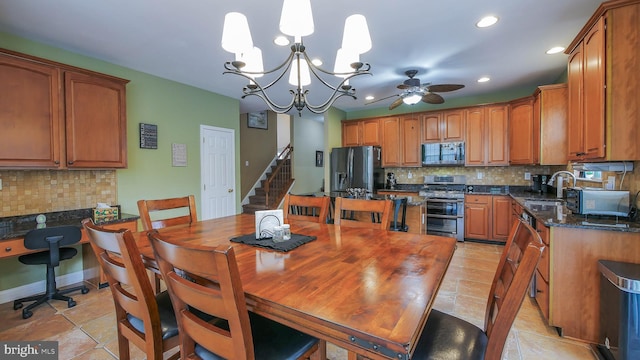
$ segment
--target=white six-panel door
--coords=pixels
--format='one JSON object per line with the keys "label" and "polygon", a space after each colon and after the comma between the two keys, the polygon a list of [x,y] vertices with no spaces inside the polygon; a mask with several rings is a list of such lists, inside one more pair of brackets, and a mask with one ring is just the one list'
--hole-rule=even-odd
{"label": "white six-panel door", "polygon": [[230,129],[201,125],[200,129],[201,137],[201,157],[202,215],[201,219],[204,220],[232,215],[236,214],[235,168],[235,131]]}

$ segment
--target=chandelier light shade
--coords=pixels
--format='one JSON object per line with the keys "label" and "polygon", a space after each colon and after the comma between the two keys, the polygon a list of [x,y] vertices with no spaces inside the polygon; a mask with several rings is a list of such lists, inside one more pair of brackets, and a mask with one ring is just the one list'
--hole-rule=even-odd
{"label": "chandelier light shade", "polygon": [[313,34],[314,30],[314,25],[310,0],[284,0],[279,27],[280,31],[285,35],[294,36],[296,39]]}
{"label": "chandelier light shade", "polygon": [[368,52],[372,48],[372,44],[366,19],[363,15],[357,14],[350,16],[346,19],[342,44],[342,49],[347,49],[356,53],[361,54]]}
{"label": "chandelier light shade", "polygon": [[241,54],[253,48],[253,43],[247,19],[245,15],[237,12],[232,12],[225,15],[225,19],[222,37],[222,45],[223,49],[229,52],[237,54]]}
{"label": "chandelier light shade", "polygon": [[[347,96],[356,99],[355,90],[349,83],[350,78],[365,74],[370,75],[370,64],[360,62],[360,55],[370,50],[372,46],[366,19],[363,15],[358,14],[350,16],[346,19],[342,46],[337,52],[333,72],[321,68],[313,64],[306,51],[302,38],[315,32],[310,0],[284,0],[280,19],[279,28],[283,34],[294,37],[294,42],[290,47],[291,53],[281,64],[266,72],[263,67],[261,50],[253,45],[247,18],[242,14],[236,12],[228,13],[225,17],[222,39],[222,46],[224,50],[235,54],[235,60],[224,64],[225,70],[222,74],[233,74],[247,78],[248,84],[243,87],[243,99],[248,96],[256,96],[262,99],[273,112],[280,113],[288,113],[294,106],[300,115],[305,108],[314,113],[325,113],[339,97]],[[277,104],[267,95],[267,90],[282,79],[288,71],[289,83],[296,89],[290,89],[291,101],[286,104]],[[304,88],[311,84],[312,77],[331,90],[330,97],[320,104],[310,104],[307,98],[309,90]],[[268,74],[275,78],[261,85],[256,79]],[[326,77],[333,77],[337,85],[333,85]]]}

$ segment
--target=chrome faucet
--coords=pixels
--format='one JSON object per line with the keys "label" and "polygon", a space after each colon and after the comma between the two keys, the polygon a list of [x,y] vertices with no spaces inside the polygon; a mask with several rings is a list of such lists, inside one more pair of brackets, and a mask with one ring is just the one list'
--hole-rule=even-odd
{"label": "chrome faucet", "polygon": [[569,176],[573,179],[573,185],[575,188],[576,184],[576,178],[574,174],[572,172],[568,171],[557,171],[559,172],[555,172],[550,178],[547,183],[549,185],[553,185],[553,183],[556,177],[557,176],[561,174],[565,174]]}

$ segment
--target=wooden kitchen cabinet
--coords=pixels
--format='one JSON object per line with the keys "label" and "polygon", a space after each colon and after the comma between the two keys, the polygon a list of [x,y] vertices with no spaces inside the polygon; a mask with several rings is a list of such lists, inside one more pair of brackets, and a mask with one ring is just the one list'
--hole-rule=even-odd
{"label": "wooden kitchen cabinet", "polygon": [[540,86],[534,94],[534,121],[539,122],[539,165],[566,165],[568,161],[567,154],[568,93],[566,83],[552,85]]}
{"label": "wooden kitchen cabinet", "polygon": [[491,240],[503,242],[507,240],[511,226],[511,198],[507,195],[492,195],[492,205],[490,219],[491,217]]}
{"label": "wooden kitchen cabinet", "polygon": [[382,167],[391,166],[416,167],[421,166],[420,139],[420,123],[418,118],[414,114],[401,117],[388,117],[381,119],[382,137]]}
{"label": "wooden kitchen cabinet", "polygon": [[422,118],[422,143],[445,142],[465,141],[465,132],[464,109],[454,109],[441,112],[433,112],[425,113]]}
{"label": "wooden kitchen cabinet", "polygon": [[511,211],[512,213],[511,198],[507,195],[491,195],[479,194],[477,195],[465,195],[465,238],[505,242],[508,236],[511,224]]}
{"label": "wooden kitchen cabinet", "polygon": [[615,161],[640,159],[640,123],[637,116],[640,111],[640,103],[636,89],[640,80],[640,58],[637,53],[640,43],[640,2],[632,0],[602,3],[567,49],[569,55],[568,66],[568,160],[578,160]]}
{"label": "wooden kitchen cabinet", "polygon": [[491,220],[490,216],[491,210],[491,195],[465,195],[465,203],[464,207],[465,213],[465,238],[488,240],[490,236],[491,229],[490,231]]}
{"label": "wooden kitchen cabinet", "polygon": [[31,61],[27,61],[11,54],[0,53],[0,105],[0,122],[2,130],[0,137],[0,167],[58,168],[61,163],[61,157],[60,148],[63,144],[64,120],[61,106],[60,81],[60,70],[52,65]]}
{"label": "wooden kitchen cabinet", "polygon": [[10,51],[0,49],[0,94],[0,126],[3,130],[0,143],[0,167],[19,168],[45,168],[54,169],[77,168],[123,168],[127,167],[126,130],[126,100],[125,87],[128,80],[121,79]]}
{"label": "wooden kitchen cabinet", "polygon": [[74,72],[65,72],[66,146],[66,164],[68,168],[127,168],[126,119],[126,106],[125,83],[101,77]]}
{"label": "wooden kitchen cabinet", "polygon": [[508,108],[506,104],[495,104],[491,105],[469,108],[465,110],[466,129],[465,156],[465,165],[470,166],[482,165],[483,166],[497,166],[508,165]]}
{"label": "wooden kitchen cabinet", "polygon": [[380,119],[376,118],[374,119],[358,120],[342,121],[342,142],[343,146],[380,146],[381,142]]}
{"label": "wooden kitchen cabinet", "polygon": [[540,124],[539,119],[534,118],[534,99],[530,97],[525,98],[510,102],[509,107],[509,163],[513,165],[536,164],[539,162],[540,135]]}

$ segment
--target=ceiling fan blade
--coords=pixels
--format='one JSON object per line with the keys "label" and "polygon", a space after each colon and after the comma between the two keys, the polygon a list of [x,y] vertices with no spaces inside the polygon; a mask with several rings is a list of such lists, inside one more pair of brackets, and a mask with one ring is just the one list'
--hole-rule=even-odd
{"label": "ceiling fan blade", "polygon": [[426,88],[430,92],[448,92],[457,90],[461,89],[465,87],[464,85],[456,84],[440,84],[436,85],[431,85]]}
{"label": "ceiling fan blade", "polygon": [[378,99],[376,99],[370,102],[364,104],[367,105],[372,104],[378,102],[389,99],[390,98],[400,96],[399,94],[395,94],[395,95],[386,96],[386,97]]}
{"label": "ceiling fan blade", "polygon": [[444,98],[441,96],[437,94],[433,93],[427,93],[422,97],[422,101],[426,103],[433,104],[440,104],[444,103]]}
{"label": "ceiling fan blade", "polygon": [[401,97],[397,99],[389,106],[389,110],[393,110],[394,109],[403,103],[403,99]]}
{"label": "ceiling fan blade", "polygon": [[413,86],[410,86],[406,84],[401,84],[396,86],[398,87],[396,88],[403,90],[411,88]]}

